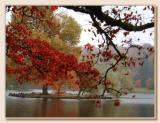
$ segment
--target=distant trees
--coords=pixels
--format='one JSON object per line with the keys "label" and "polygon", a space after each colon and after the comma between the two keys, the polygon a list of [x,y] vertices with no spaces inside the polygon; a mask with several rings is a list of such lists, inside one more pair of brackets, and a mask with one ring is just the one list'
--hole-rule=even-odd
{"label": "distant trees", "polygon": [[[152,54],[149,58],[144,60],[144,64],[143,67],[137,68],[135,70],[136,76],[135,74],[134,80],[139,80],[137,79],[141,80],[141,87],[153,88],[154,86],[154,57]],[[152,47],[151,45],[150,47]],[[149,86],[151,87],[148,87]]]}

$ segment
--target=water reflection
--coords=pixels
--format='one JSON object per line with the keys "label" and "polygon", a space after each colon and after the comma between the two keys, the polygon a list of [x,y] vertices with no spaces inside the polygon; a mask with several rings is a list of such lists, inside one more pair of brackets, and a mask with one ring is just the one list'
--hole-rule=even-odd
{"label": "water reflection", "polygon": [[[154,117],[154,100],[153,96],[149,95],[152,97],[144,100],[139,99],[128,99],[130,100],[123,98],[121,100],[121,104],[119,107],[115,107],[113,101],[111,100],[101,100],[101,107],[96,107],[94,101],[92,100],[87,100],[67,99],[43,99],[39,98],[35,99],[30,98],[26,98],[10,97],[6,96],[6,116],[9,117]],[[134,100],[135,102],[133,103],[129,103],[133,101]],[[148,103],[146,103],[142,101],[146,101]]]}

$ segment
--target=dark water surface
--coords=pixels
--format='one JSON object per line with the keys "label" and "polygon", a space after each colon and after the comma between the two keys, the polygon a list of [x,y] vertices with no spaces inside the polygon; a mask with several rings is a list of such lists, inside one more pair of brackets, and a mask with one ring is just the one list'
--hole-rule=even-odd
{"label": "dark water surface", "polygon": [[128,94],[128,96],[123,97],[119,100],[121,100],[121,105],[117,107],[113,105],[115,104],[113,100],[104,100],[106,99],[101,100],[101,107],[97,107],[94,102],[93,100],[89,100],[67,99],[52,99],[32,98],[27,98],[11,97],[6,95],[6,117],[154,117],[154,95],[152,94],[135,94],[137,98],[133,99],[132,96],[134,94]]}

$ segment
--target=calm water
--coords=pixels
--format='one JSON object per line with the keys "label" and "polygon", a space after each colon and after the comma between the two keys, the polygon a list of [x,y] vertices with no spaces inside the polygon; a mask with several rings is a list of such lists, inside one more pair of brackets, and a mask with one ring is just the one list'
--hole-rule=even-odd
{"label": "calm water", "polygon": [[[118,107],[114,106],[114,104],[113,100],[101,100],[101,107],[96,107],[95,103],[91,100],[87,100],[67,99],[51,99],[31,98],[23,98],[6,96],[6,116],[9,117],[154,117],[154,95],[152,94],[135,94],[136,98],[134,100],[132,97],[133,94],[129,94],[126,96],[121,98],[121,105]],[[6,95],[8,94],[7,92]]]}

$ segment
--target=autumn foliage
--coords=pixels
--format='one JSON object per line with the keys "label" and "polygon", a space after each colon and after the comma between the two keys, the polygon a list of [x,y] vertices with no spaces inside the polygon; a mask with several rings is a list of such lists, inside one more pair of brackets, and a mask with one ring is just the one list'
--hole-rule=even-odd
{"label": "autumn foliage", "polygon": [[58,9],[58,6],[51,6],[51,10],[54,11]]}
{"label": "autumn foliage", "polygon": [[[132,40],[128,36],[130,35],[130,31],[145,31],[145,25],[143,26],[140,16],[141,15],[135,14],[132,12],[127,13],[123,13],[123,18],[121,19],[121,12],[119,8],[115,7],[110,10],[105,12],[106,15],[103,14],[100,7],[73,7],[67,6],[66,8],[89,14],[92,20],[92,24],[96,31],[92,28],[87,30],[94,35],[93,40],[100,34],[103,42],[98,44],[98,51],[96,54],[94,51],[94,46],[88,43],[84,47],[87,51],[87,55],[82,55],[82,61],[79,61],[77,57],[70,53],[66,53],[61,51],[57,49],[52,45],[50,41],[41,39],[37,37],[33,37],[33,33],[36,29],[35,28],[31,29],[28,25],[23,22],[25,17],[31,18],[37,22],[43,25],[43,23],[46,30],[52,29],[51,32],[55,32],[60,38],[59,34],[55,31],[58,26],[55,22],[51,19],[46,17],[50,11],[51,14],[60,8],[58,6],[44,7],[28,6],[30,7],[20,6],[14,6],[12,7],[7,7],[8,11],[12,11],[12,14],[17,18],[18,18],[17,22],[12,22],[7,25],[6,30],[6,52],[7,58],[11,60],[15,64],[7,64],[6,70],[8,74],[14,75],[19,83],[30,82],[38,83],[44,85],[53,85],[60,81],[70,81],[74,83],[72,84],[78,85],[79,89],[92,88],[96,89],[100,84],[104,85],[104,91],[112,82],[109,80],[107,80],[107,75],[109,71],[115,72],[118,70],[118,66],[129,67],[143,66],[144,62],[144,59],[149,57],[154,51],[153,47],[148,47],[146,54],[142,56],[141,53],[144,49],[142,46],[138,45],[132,44]],[[114,39],[121,30],[123,35],[127,39],[121,41],[122,46],[126,45],[123,52],[117,48],[120,48],[114,43]],[[99,62],[102,63],[106,63],[108,67],[104,76],[102,77],[99,71],[93,66]],[[130,48],[136,48],[138,51],[138,57],[133,57],[128,55]],[[136,25],[142,26],[142,29],[139,27],[134,28],[131,22]],[[119,100],[115,102],[116,107],[120,105]],[[75,75],[77,77],[77,81],[72,81]],[[154,26],[151,23],[146,29]],[[123,76],[128,76],[129,74],[127,71]],[[102,23],[99,22],[104,22],[103,26],[107,28],[103,29],[102,27]],[[153,7],[147,8],[153,11]],[[70,72],[74,72],[74,75],[70,74]],[[116,21],[117,18],[122,20]],[[123,9],[131,9],[129,7]],[[109,18],[111,20],[108,22]],[[152,33],[149,35],[152,36]],[[45,17],[47,18],[43,19]]]}
{"label": "autumn foliage", "polygon": [[[75,56],[70,54],[66,54],[55,49],[46,41],[42,41],[38,39],[30,39],[30,32],[25,25],[20,24],[22,25],[17,24],[17,25],[11,27],[7,26],[7,44],[8,48],[7,55],[10,58],[15,61],[15,62],[19,66],[15,68],[15,74],[20,74],[18,78],[16,79],[21,80],[38,80],[36,79],[43,80],[47,80],[49,84],[50,83],[54,82],[52,81],[57,81],[60,79],[66,79],[67,77],[67,72],[73,70],[78,70],[79,72],[83,72],[84,66],[80,64],[78,64],[78,62]],[[10,73],[14,73],[9,66],[6,70]],[[15,35],[16,31],[18,35],[23,35],[22,40],[21,37],[17,37]],[[90,70],[86,68],[87,72]]]}
{"label": "autumn foliage", "polygon": [[90,62],[82,62],[78,64],[77,69],[77,73],[79,77],[79,82],[76,83],[81,87],[79,88],[89,88],[96,87],[97,83],[98,79],[99,81],[99,76],[100,74],[98,70],[92,67]]}
{"label": "autumn foliage", "polygon": [[[54,81],[55,82],[63,80],[68,80],[70,76],[68,76],[68,72],[72,71],[76,71],[79,77],[81,83],[75,83],[79,86],[84,86],[84,82],[86,86],[90,86],[90,83],[85,82],[93,79],[94,80],[98,78],[96,78],[99,74],[97,70],[92,68],[91,64],[88,62],[82,62],[78,63],[77,57],[71,54],[66,54],[63,52],[57,50],[53,47],[51,45],[49,42],[44,40],[32,38],[32,32],[27,26],[22,23],[18,24],[11,24],[7,26],[6,31],[7,53],[8,58],[12,59],[12,61],[17,65],[13,66],[7,65],[7,73],[10,74],[14,74],[16,77],[17,81],[21,83],[30,81],[33,82],[50,85],[54,85]],[[84,73],[87,77],[85,81],[84,79]],[[30,10],[34,11],[33,8]]]}

